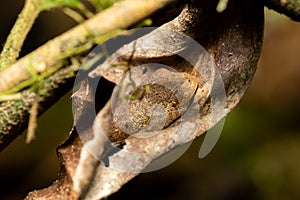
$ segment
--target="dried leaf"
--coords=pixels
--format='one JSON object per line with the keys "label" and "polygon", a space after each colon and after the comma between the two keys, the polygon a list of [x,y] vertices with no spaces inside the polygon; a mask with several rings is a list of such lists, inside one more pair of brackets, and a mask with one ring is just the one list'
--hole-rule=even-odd
{"label": "dried leaf", "polygon": [[[66,143],[58,149],[62,172],[59,180],[48,188],[30,193],[28,199],[36,197],[49,198],[59,197],[71,199],[102,199],[119,190],[120,187],[144,170],[154,160],[175,148],[192,140],[197,136],[205,132],[225,116],[239,102],[250,83],[254,74],[261,50],[263,29],[263,4],[259,1],[248,0],[246,1],[230,0],[227,9],[220,14],[215,11],[217,1],[197,1],[185,8],[177,18],[148,34],[121,48],[100,66],[90,73],[88,78],[82,82],[80,89],[73,95],[76,131],[74,130]],[[113,105],[116,99],[112,98],[99,113],[95,113],[95,80],[101,76],[116,83],[122,89],[131,82],[123,79],[129,71],[142,66],[153,70],[146,63],[160,63],[169,67],[158,70],[154,68],[149,82],[143,80],[142,71],[137,70],[133,80],[137,80],[134,88],[124,93],[132,95],[138,98],[126,100],[127,110],[134,109],[138,107],[143,111],[134,121],[139,128],[131,128],[129,134],[124,122],[132,122],[130,111],[127,118],[120,112],[124,108]],[[148,122],[142,117],[149,114],[149,108],[139,106],[144,105],[158,104],[152,92],[157,90],[161,91],[157,93],[163,97],[170,96],[159,103],[160,107],[155,110],[159,114],[167,112],[165,119],[169,117],[170,121],[161,125],[155,124],[148,130],[143,128],[143,124]],[[177,96],[167,87],[155,87],[155,83],[166,86],[170,83],[183,85],[185,91]],[[192,51],[195,47],[190,48],[191,41],[185,35],[191,36],[203,45],[210,54],[199,51]],[[214,106],[224,108],[219,112],[214,112]],[[217,92],[221,92],[223,86],[226,99]],[[201,65],[195,70],[198,61],[207,65]],[[186,62],[181,56],[189,57],[190,61]],[[174,101],[174,105],[170,110],[168,104]],[[210,67],[213,60],[216,64],[216,68]],[[175,107],[180,100],[182,107]],[[179,71],[176,76],[171,69]],[[115,141],[111,143],[109,139],[114,137]],[[171,115],[171,110],[176,114]]]}

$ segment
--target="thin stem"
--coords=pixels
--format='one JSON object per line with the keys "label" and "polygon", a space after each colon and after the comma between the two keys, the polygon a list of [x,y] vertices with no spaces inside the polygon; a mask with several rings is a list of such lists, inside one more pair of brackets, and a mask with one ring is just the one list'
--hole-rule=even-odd
{"label": "thin stem", "polygon": [[38,16],[40,12],[40,10],[35,2],[36,1],[28,0],[25,3],[24,7],[19,15],[17,20],[12,29],[8,37],[6,42],[0,55],[0,70],[4,69],[5,68],[15,62],[18,57],[25,39],[33,24],[35,20]]}

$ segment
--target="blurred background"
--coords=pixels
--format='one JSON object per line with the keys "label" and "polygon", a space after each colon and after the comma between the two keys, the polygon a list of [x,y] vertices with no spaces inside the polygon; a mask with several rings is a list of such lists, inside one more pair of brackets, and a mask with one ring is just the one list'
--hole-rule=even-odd
{"label": "blurred background", "polygon": [[[299,121],[300,107],[299,103],[300,93],[300,23],[296,23],[281,15],[266,9],[266,22],[263,51],[255,77],[248,91],[239,105],[227,116],[222,134],[217,144],[209,155],[202,159],[198,159],[198,152],[202,143],[203,136],[195,140],[186,153],[179,159],[168,167],[154,172],[142,174],[123,187],[118,193],[107,199],[112,200],[128,199],[191,200],[201,200],[268,199],[280,200],[285,199],[300,199],[300,126]],[[39,121],[36,140],[29,145],[25,145],[25,134],[17,138],[10,146],[0,153],[0,199],[23,199],[30,190],[47,187],[56,179],[59,169],[55,149],[67,137],[72,125],[70,92],[41,117]],[[36,22],[25,43],[22,54],[25,55],[50,39],[77,24],[58,9],[42,13]],[[2,2],[0,9],[0,44],[2,45],[23,5],[24,1],[13,0]]]}

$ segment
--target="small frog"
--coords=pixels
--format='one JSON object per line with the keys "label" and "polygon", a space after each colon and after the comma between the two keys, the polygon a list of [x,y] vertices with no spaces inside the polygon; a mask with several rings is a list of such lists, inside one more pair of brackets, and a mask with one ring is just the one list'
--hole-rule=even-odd
{"label": "small frog", "polygon": [[[171,71],[167,69],[157,69],[147,81],[147,83],[138,87],[130,94],[128,99],[125,104],[123,100],[117,105],[114,111],[114,121],[112,124],[112,128],[113,132],[110,138],[116,143],[121,143],[127,136],[140,132],[149,132],[166,128],[182,115],[188,107],[193,96],[197,88],[198,83],[195,77],[187,73],[182,72],[182,73]],[[119,137],[120,141],[117,141]]]}
{"label": "small frog", "polygon": [[[174,120],[169,113],[171,112],[178,112],[179,102],[177,98],[174,94],[174,92],[162,85],[156,83],[148,84],[135,90],[141,90],[141,88],[149,88],[147,90],[143,89],[143,94],[137,98],[129,101],[128,106],[129,116],[134,126],[140,130],[144,129],[148,131],[154,130],[159,128],[163,128],[167,126]],[[176,116],[180,114],[177,113]]]}

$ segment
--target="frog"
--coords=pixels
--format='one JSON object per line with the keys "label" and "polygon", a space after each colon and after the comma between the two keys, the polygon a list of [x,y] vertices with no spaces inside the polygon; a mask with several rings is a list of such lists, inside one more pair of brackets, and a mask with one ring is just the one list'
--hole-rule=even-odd
{"label": "frog", "polygon": [[186,72],[179,72],[165,68],[161,68],[154,71],[148,79],[138,86],[126,96],[127,101],[123,101],[115,106],[113,120],[111,124],[111,128],[112,132],[109,137],[111,142],[117,144],[124,144],[125,139],[130,136],[136,136],[137,134],[145,136],[151,136],[151,132],[164,129],[172,125],[188,108],[198,87],[199,78]]}

